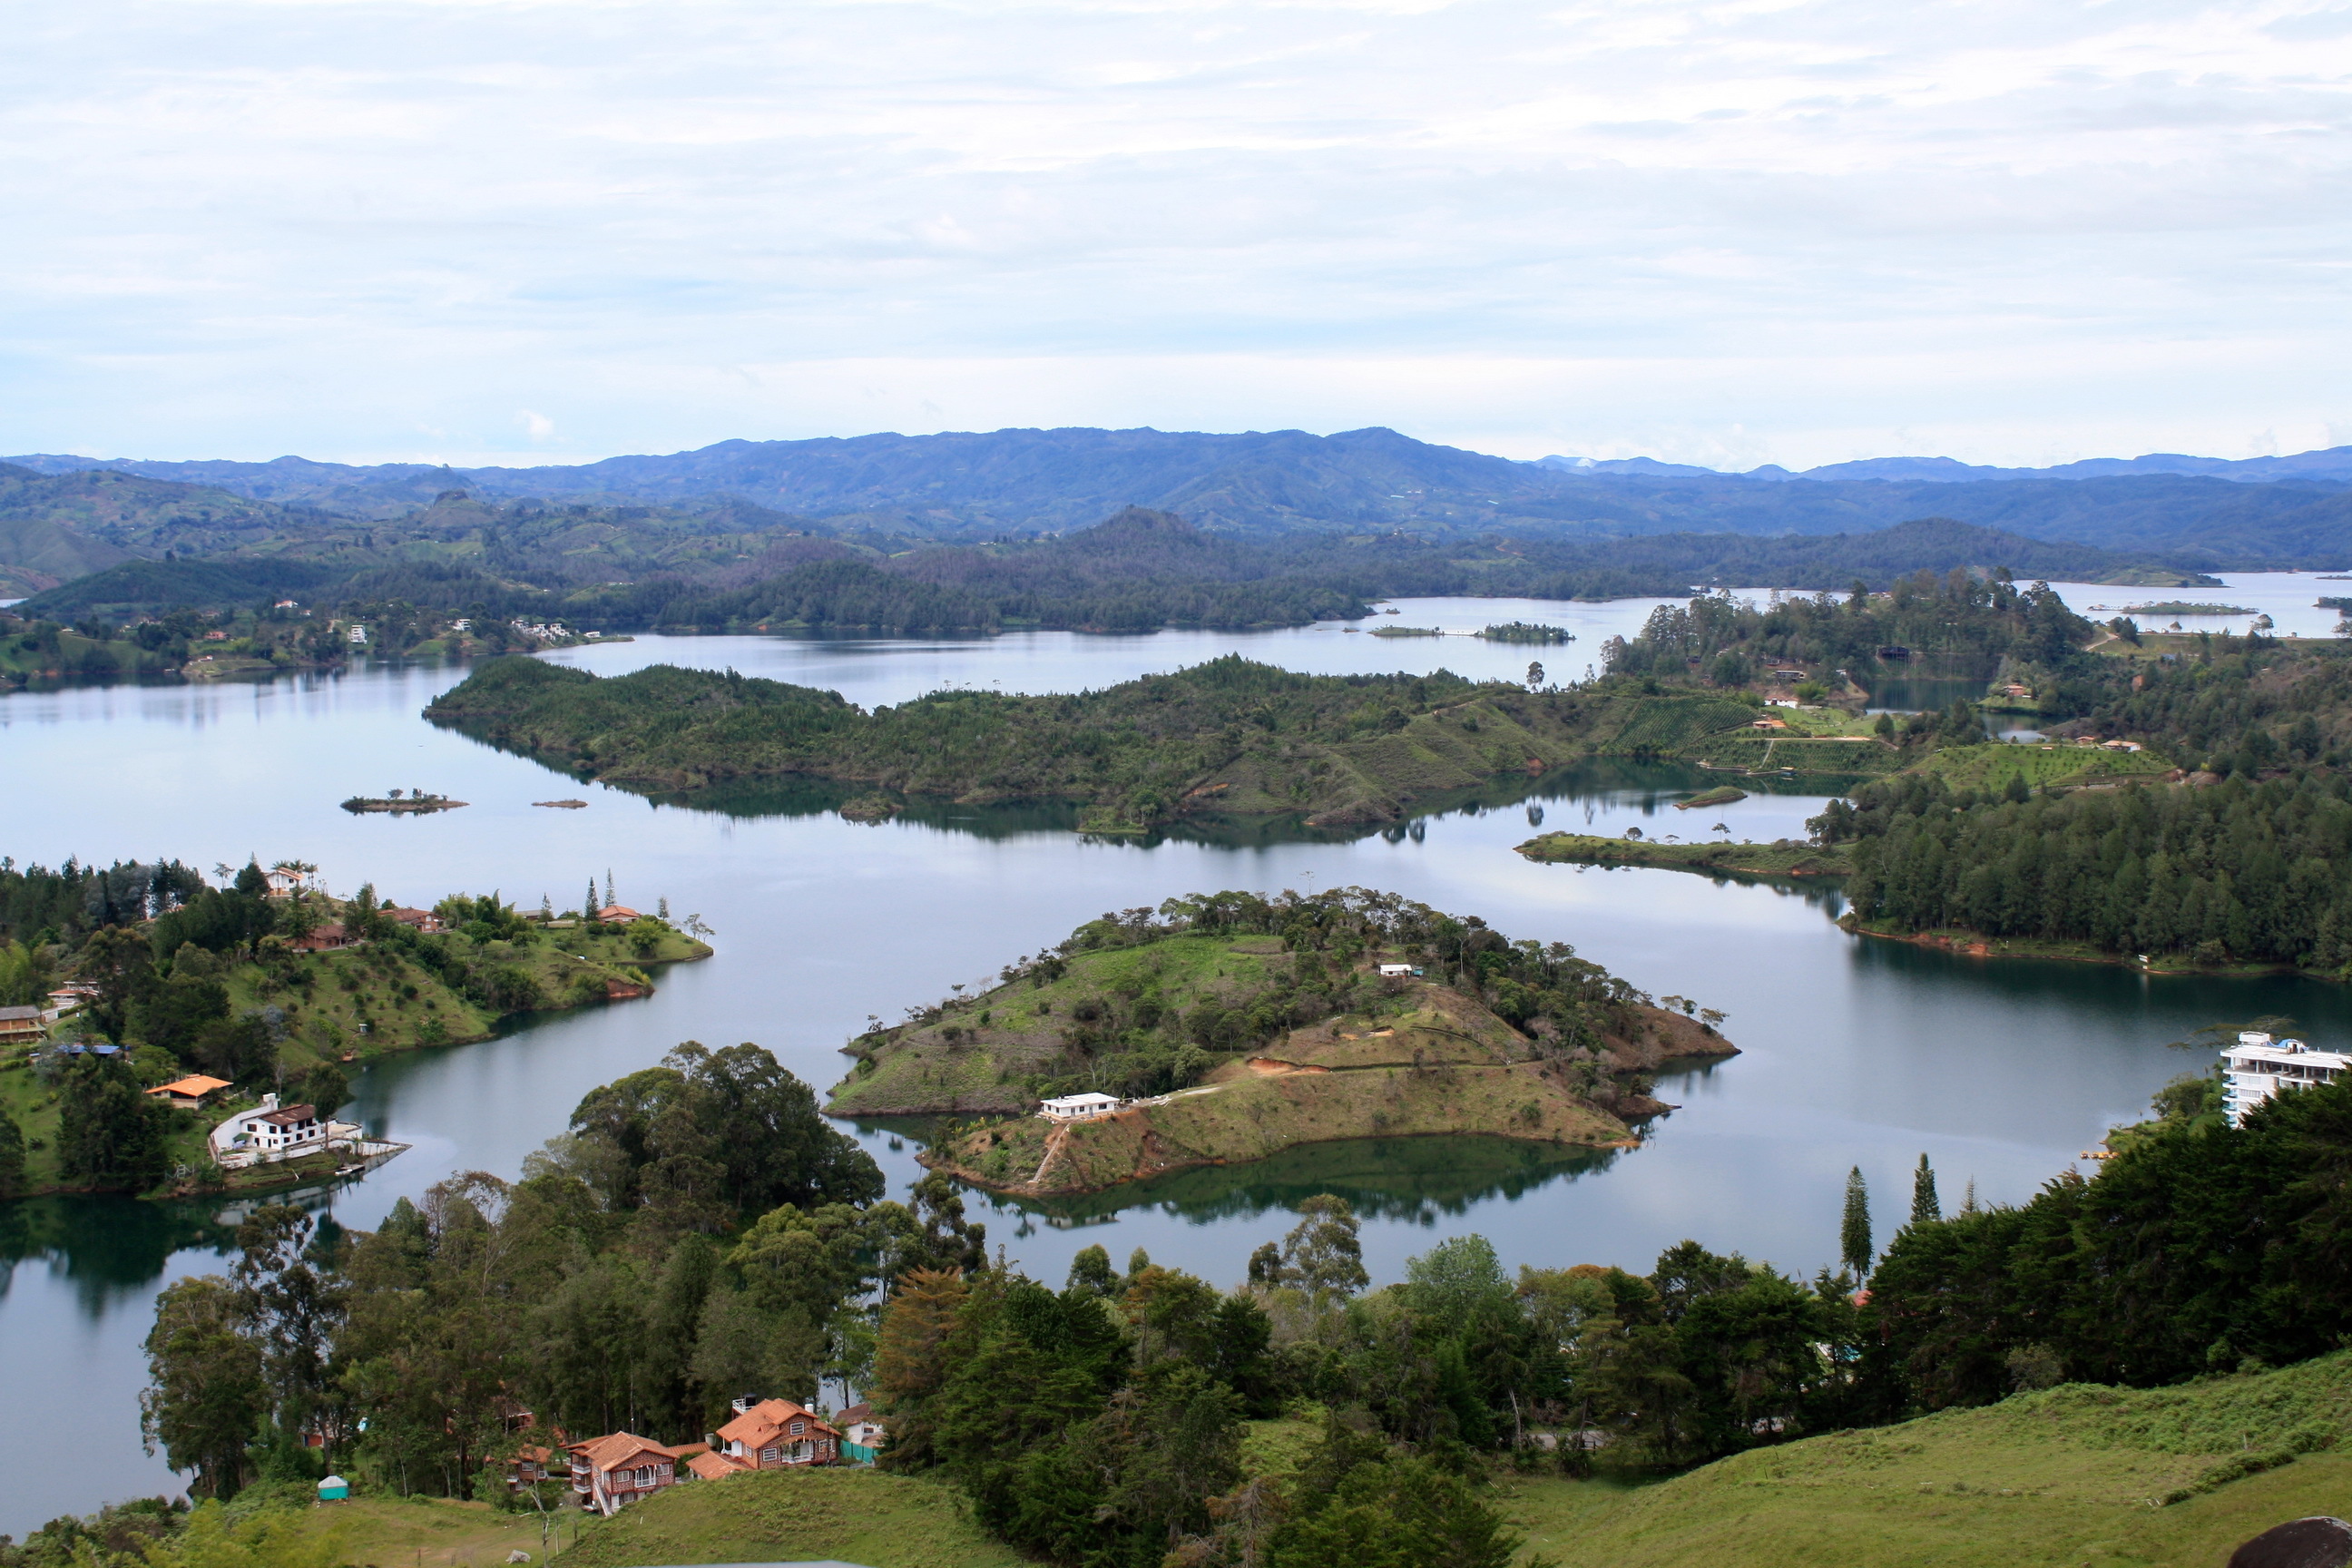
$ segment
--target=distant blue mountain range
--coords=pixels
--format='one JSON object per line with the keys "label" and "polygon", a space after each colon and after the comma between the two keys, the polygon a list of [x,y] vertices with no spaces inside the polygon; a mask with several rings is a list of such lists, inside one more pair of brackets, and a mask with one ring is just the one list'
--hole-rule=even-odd
{"label": "distant blue mountain range", "polygon": [[2080,461],[2041,469],[1976,467],[1943,458],[1894,458],[1829,465],[1796,473],[1773,466],[1737,474],[1645,458],[1514,460],[1419,441],[1383,427],[1318,436],[1298,431],[1208,433],[1066,428],[783,441],[730,440],[692,451],[562,465],[459,468],[426,463],[351,466],[287,456],[268,462],[108,460],[42,453],[0,460],[53,477],[95,468],[364,519],[404,516],[453,490],[499,502],[701,508],[745,502],[829,532],[950,541],[1071,531],[1131,505],[1176,513],[1213,534],[1268,538],[1304,531],[1586,541],[1688,532],[1757,536],[1860,534],[1921,519],[1944,518],[2033,538],[2140,552],[2200,571],[2352,563],[2352,447],[2242,461],[2168,455]]}
{"label": "distant blue mountain range", "polygon": [[2249,482],[2298,479],[2352,481],[2352,445],[2295,454],[2231,460],[2175,454],[2150,454],[2130,458],[2093,458],[2038,468],[1971,465],[1944,457],[1897,457],[1851,461],[1793,471],[1774,464],[1739,472],[1660,462],[1651,458],[1611,459],[1552,456],[1537,460],[1540,466],[1572,474],[1620,473],[1660,477],[1737,477],[1764,480],[1907,480],[1944,482],[2044,479],[2067,479],[2148,475],[2191,475]]}

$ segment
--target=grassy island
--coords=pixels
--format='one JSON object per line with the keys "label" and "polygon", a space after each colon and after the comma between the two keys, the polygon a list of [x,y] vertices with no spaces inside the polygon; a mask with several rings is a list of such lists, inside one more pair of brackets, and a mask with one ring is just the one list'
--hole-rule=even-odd
{"label": "grassy island", "polygon": [[[1007,965],[1003,985],[852,1042],[858,1066],[831,1094],[832,1115],[944,1113],[982,1121],[950,1130],[923,1158],[974,1185],[1032,1195],[1082,1193],[1191,1166],[1255,1161],[1303,1143],[1361,1138],[1467,1134],[1604,1148],[1631,1142],[1629,1121],[1667,1109],[1650,1098],[1648,1076],[1671,1058],[1735,1054],[1714,1024],[1662,1006],[1560,944],[1512,943],[1487,929],[1386,894],[1349,889],[1311,898],[1215,894],[1091,922],[1053,951]],[[1052,1124],[1032,1113],[1042,1098],[1097,1089],[1132,1102],[1096,1121]]]}

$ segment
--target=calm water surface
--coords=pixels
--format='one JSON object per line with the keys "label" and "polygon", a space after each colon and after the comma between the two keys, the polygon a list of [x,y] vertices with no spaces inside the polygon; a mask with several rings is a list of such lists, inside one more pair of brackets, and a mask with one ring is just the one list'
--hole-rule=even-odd
{"label": "calm water surface", "polygon": [[[996,1239],[1037,1275],[1057,1281],[1073,1252],[1097,1240],[1232,1282],[1300,1195],[1338,1189],[1365,1209],[1367,1264],[1381,1280],[1443,1236],[1483,1231],[1510,1264],[1595,1261],[1641,1268],[1684,1236],[1808,1273],[1833,1260],[1843,1179],[1858,1163],[1875,1190],[1882,1238],[1907,1206],[1908,1168],[1927,1152],[1952,1203],[1971,1177],[1984,1200],[2019,1202],[2194,1061],[2163,1044],[2209,1021],[2281,1011],[2333,1037],[2347,1021],[2340,991],[2298,981],[2153,980],[2100,966],[1983,963],[1840,933],[1833,891],[1721,884],[1675,872],[1534,866],[1511,852],[1538,825],[1697,837],[1798,836],[1822,797],[1762,794],[1727,808],[1673,809],[1705,782],[1677,768],[1598,768],[1560,774],[1381,834],[1343,840],[1245,824],[1137,844],[1082,840],[1061,811],[940,807],[878,826],[843,822],[814,790],[745,792],[721,810],[665,806],[563,777],[421,722],[417,711],[460,670],[383,668],[254,686],[89,689],[0,697],[7,852],[22,861],[173,856],[197,866],[300,857],[342,893],[366,880],[412,904],[462,889],[565,905],[609,869],[623,901],[698,914],[717,930],[717,958],[667,972],[653,999],[527,1024],[498,1041],[388,1060],[356,1080],[360,1120],[415,1147],[367,1179],[314,1200],[359,1226],[459,1169],[512,1175],[589,1088],[651,1063],[677,1040],[760,1041],[820,1089],[841,1076],[839,1047],[874,1013],[888,1018],[1058,939],[1093,915],[1202,889],[1386,887],[1519,935],[1567,942],[1653,993],[1683,993],[1726,1012],[1742,1056],[1661,1087],[1678,1105],[1639,1150],[1604,1158],[1469,1141],[1327,1146],[1234,1172],[1200,1172],[1063,1206],[976,1205]],[[153,1293],[174,1278],[220,1268],[214,1209],[83,1199],[0,1206],[0,1382],[14,1418],[0,1428],[0,1531],[21,1533],[58,1512],[177,1483],[139,1444],[136,1401]],[[1580,640],[1553,648],[1370,637],[1337,628],[1108,639],[1041,633],[970,643],[652,638],[556,656],[608,673],[663,659],[830,686],[860,703],[895,702],[948,684],[1034,691],[1092,688],[1236,650],[1298,670],[1455,670],[1515,679],[1537,658],[1559,679],[1580,677],[1606,636],[1635,630],[1652,605],[1418,601],[1390,623],[1466,630],[1514,617],[1568,625]],[[419,786],[474,803],[431,818],[352,817],[334,804],[354,792]],[[898,1184],[918,1173],[908,1141],[883,1126],[857,1130]],[[531,800],[583,795],[587,811],[534,810]]]}

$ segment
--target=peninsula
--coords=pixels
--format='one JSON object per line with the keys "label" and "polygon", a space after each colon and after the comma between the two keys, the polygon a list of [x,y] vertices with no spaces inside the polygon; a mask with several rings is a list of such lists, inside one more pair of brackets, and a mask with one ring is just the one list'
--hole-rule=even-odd
{"label": "peninsula", "polygon": [[1298,815],[1313,826],[1368,826],[1402,819],[1417,799],[1544,771],[1584,754],[1592,706],[1576,695],[1453,676],[1304,676],[1232,657],[1077,695],[1023,696],[951,689],[868,712],[833,692],[726,673],[656,666],[614,678],[520,658],[489,661],[425,710],[427,719],[580,776],[653,794],[686,794],[730,779],[796,774],[871,786],[880,799],[919,795],[972,805],[1054,799],[1083,805],[1090,831],[1135,831],[1192,815]]}
{"label": "peninsula", "polygon": [[451,894],[428,909],[403,907],[368,886],[340,899],[319,889],[314,867],[289,860],[268,871],[250,864],[222,888],[179,862],[49,868],[0,864],[0,990],[12,1045],[0,1057],[0,1197],[57,1192],[227,1191],[331,1173],[349,1156],[237,1173],[214,1171],[205,1138],[222,1117],[272,1089],[318,1108],[322,1122],[348,1096],[347,1069],[388,1053],[488,1039],[516,1013],[563,1010],[650,995],[652,968],[710,956],[711,948],[661,919],[615,906],[533,918],[492,895]]}
{"label": "peninsula", "polygon": [[[1301,1143],[1380,1137],[1470,1135],[1596,1147],[1632,1146],[1632,1123],[1670,1109],[1651,1097],[1651,1075],[1670,1060],[1737,1054],[1717,1029],[1723,1016],[1675,996],[1655,1001],[1560,944],[1514,943],[1474,918],[1450,917],[1391,894],[1350,888],[1311,897],[1218,892],[1090,921],[1057,947],[1004,966],[1000,985],[864,1035],[845,1047],[857,1065],[831,1092],[830,1115],[942,1114],[962,1119],[921,1156],[926,1163],[991,1190],[1036,1196],[1086,1193],[1186,1167],[1256,1161]],[[1083,1095],[1091,1115],[1040,1115],[1042,1103]]]}

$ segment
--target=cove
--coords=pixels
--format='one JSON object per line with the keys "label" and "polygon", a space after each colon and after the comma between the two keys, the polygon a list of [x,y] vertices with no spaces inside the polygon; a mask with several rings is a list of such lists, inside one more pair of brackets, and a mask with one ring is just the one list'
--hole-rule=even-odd
{"label": "cove", "polygon": [[[1087,840],[1048,808],[929,808],[879,826],[848,823],[807,792],[670,805],[570,780],[424,722],[417,713],[461,668],[377,667],[257,685],[84,689],[0,697],[7,852],[20,859],[174,856],[197,866],[299,855],[345,893],[365,879],[408,903],[462,889],[564,904],[609,869],[624,901],[698,914],[716,930],[716,958],[665,973],[652,999],[521,1021],[496,1041],[385,1059],[357,1079],[357,1120],[415,1148],[362,1180],[308,1200],[358,1226],[461,1169],[512,1175],[589,1088],[654,1062],[677,1040],[760,1041],[821,1090],[847,1066],[836,1048],[866,1024],[985,978],[1096,915],[1202,889],[1377,886],[1486,921],[1510,936],[1566,941],[1642,987],[1722,1008],[1740,1058],[1660,1082],[1674,1111],[1637,1151],[1577,1160],[1478,1142],[1392,1140],[1307,1148],[1278,1163],[1193,1173],[1060,1207],[969,1201],[1031,1272],[1058,1283],[1071,1254],[1096,1241],[1231,1282],[1301,1194],[1336,1187],[1366,1209],[1366,1265],[1382,1281],[1442,1236],[1483,1231],[1507,1263],[1614,1262],[1640,1269],[1685,1235],[1806,1274],[1834,1259],[1841,1185],[1851,1164],[1871,1179],[1882,1241],[1907,1205],[1909,1167],[1927,1152],[1951,1204],[1972,1177],[1983,1201],[2021,1201],[2175,1074],[2206,1065],[2163,1046],[2204,1023],[2283,1012],[2326,1042],[2345,1037],[2346,993],[2308,980],[2146,977],[2107,966],[1979,962],[1841,933],[1835,889],[1728,884],[1682,872],[1531,865],[1511,851],[1536,826],[1703,837],[1718,820],[1744,839],[1798,836],[1822,797],[1767,793],[1704,812],[1670,809],[1710,783],[1686,770],[1606,763],[1480,795],[1386,832],[1351,837],[1243,823],[1141,841]],[[0,1532],[178,1483],[139,1447],[136,1398],[153,1293],[175,1277],[220,1268],[218,1210],[90,1200],[1,1207],[0,1380],[18,1417],[0,1432]],[[1281,632],[1103,638],[1045,632],[960,643],[657,637],[563,656],[608,672],[664,659],[835,688],[856,702],[897,701],[948,683],[1039,691],[1096,687],[1233,651],[1306,672],[1436,669],[1513,679],[1536,657],[1559,679],[1580,676],[1605,637],[1635,631],[1653,602],[1582,605],[1478,601],[1404,604],[1401,623],[1465,630],[1516,618],[1568,624],[1580,641],[1538,650],[1458,638],[1374,638],[1329,626]],[[455,795],[469,808],[425,817],[353,816],[339,802],[398,785]],[[896,1187],[918,1175],[908,1129],[858,1129]],[[578,812],[531,806],[561,794],[589,800]]]}

